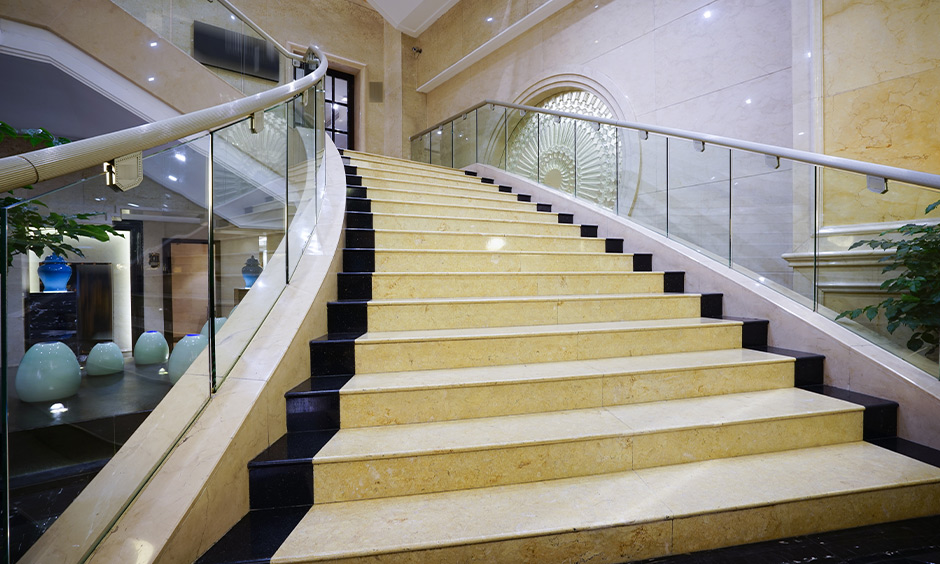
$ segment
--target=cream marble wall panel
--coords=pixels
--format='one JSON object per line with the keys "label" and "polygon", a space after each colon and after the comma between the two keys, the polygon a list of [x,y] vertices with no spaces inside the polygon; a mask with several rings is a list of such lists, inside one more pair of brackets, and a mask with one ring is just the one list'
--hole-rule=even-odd
{"label": "cream marble wall panel", "polygon": [[[786,147],[792,144],[792,116],[789,110],[792,98],[791,87],[792,76],[790,70],[786,68],[730,85],[720,90],[687,98],[665,107],[661,106],[652,114],[638,115],[638,121],[704,132]],[[789,111],[780,111],[785,107]]]}
{"label": "cream marble wall panel", "polygon": [[475,332],[469,329],[409,333],[403,332],[368,333],[356,341],[356,373],[366,373],[489,365],[497,365],[628,356],[734,348],[740,346],[740,324],[703,320],[660,320],[646,323],[632,322],[562,325],[547,327],[529,327],[523,334],[516,328],[491,328]]}
{"label": "cream marble wall panel", "polygon": [[[27,1],[14,0],[0,5],[0,16],[49,30],[91,55],[132,82],[181,112],[190,112],[242,97],[237,91],[176,48],[108,0],[59,1],[55,0]],[[160,43],[158,56],[154,57],[154,49],[149,46],[154,41]],[[100,33],[101,29],[107,29],[109,33]],[[93,16],[94,25],[88,25]],[[149,77],[157,77],[152,83]]]}
{"label": "cream marble wall panel", "polygon": [[622,119],[634,120],[639,116],[651,115],[657,108],[655,75],[656,69],[656,58],[654,33],[647,33],[606,52],[588,61],[590,67],[599,69],[616,83],[624,87],[632,112]]}
{"label": "cream marble wall panel", "polygon": [[[825,117],[824,128],[825,147],[828,154],[933,173],[940,173],[940,140],[936,134],[940,121],[940,63],[933,68],[826,97],[824,104]],[[860,216],[854,223],[863,223],[870,220]],[[909,215],[899,215],[893,217],[904,218],[914,217]]]}
{"label": "cream marble wall panel", "polygon": [[324,503],[458,490],[538,481],[627,470],[631,463],[630,439],[623,436],[542,444],[406,457],[330,463],[314,463],[314,496],[318,503]]}
{"label": "cream marble wall panel", "polygon": [[672,22],[712,3],[711,0],[654,0],[654,20],[655,26],[660,27]]}
{"label": "cream marble wall panel", "polygon": [[402,202],[372,199],[371,206],[373,212],[380,213],[430,215],[440,217],[487,217],[491,219],[534,221],[540,221],[544,223],[557,223],[558,215],[554,214],[536,211],[533,203],[532,211],[510,210],[479,206],[473,206],[450,204],[427,204],[420,202]]}
{"label": "cream marble wall panel", "polygon": [[554,274],[532,273],[416,273],[401,274],[373,273],[373,296],[378,299],[409,298],[419,294],[428,298],[447,297],[512,296],[590,294],[611,294],[623,291],[634,293],[663,291],[663,274],[642,272],[632,273],[599,273],[566,273]]}
{"label": "cream marble wall panel", "polygon": [[637,39],[653,28],[653,6],[651,2],[642,0],[606,0],[590,2],[574,2],[548,19],[540,26],[546,55],[552,60],[560,61],[574,57],[579,62],[592,60],[624,44]]}
{"label": "cream marble wall panel", "polygon": [[489,250],[521,251],[550,250],[558,252],[566,251],[577,252],[605,252],[605,240],[597,238],[516,235],[477,233],[422,231],[401,231],[375,230],[375,248],[384,249],[420,249]]}
{"label": "cream marble wall panel", "polygon": [[[655,31],[657,62],[656,83],[658,104],[663,107],[698,97],[700,92],[713,92],[789,68],[791,61],[789,26],[790,19],[789,2],[767,1],[745,3],[738,0],[718,0],[699,10],[671,22]],[[779,26],[766,25],[769,22],[781,22]],[[704,17],[707,11],[711,17]]]}
{"label": "cream marble wall panel", "polygon": [[375,249],[375,271],[380,272],[557,272],[564,271],[587,272],[608,271],[632,271],[633,255],[607,253],[567,253],[512,251],[485,251],[413,250]]}
{"label": "cream marble wall panel", "polygon": [[536,6],[531,6],[529,2],[523,2],[507,0],[479,0],[475,2],[459,2],[423,32],[418,39],[420,44],[428,46],[427,50],[420,55],[418,63],[418,83],[422,84],[441,72],[464,56],[494,37],[521,19],[545,0],[539,0]]}
{"label": "cream marble wall panel", "polygon": [[936,31],[940,26],[940,3],[916,0],[824,0],[822,4],[824,23],[824,89],[827,97],[931,70],[936,70],[940,63],[940,43],[936,39]]}
{"label": "cream marble wall panel", "polygon": [[434,217],[426,215],[384,214],[380,212],[373,212],[373,225],[375,230],[417,230],[421,231],[485,233],[517,234],[538,236],[543,235],[556,235],[572,237],[580,237],[580,225],[557,223],[557,214],[555,223],[540,221],[527,221],[517,220],[513,221],[483,218]]}

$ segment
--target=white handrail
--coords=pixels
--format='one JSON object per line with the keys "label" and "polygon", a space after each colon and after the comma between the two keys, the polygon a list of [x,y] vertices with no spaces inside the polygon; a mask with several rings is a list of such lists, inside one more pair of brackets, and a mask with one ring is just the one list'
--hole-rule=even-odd
{"label": "white handrail", "polygon": [[318,58],[319,64],[314,72],[302,78],[261,93],[194,112],[66,144],[0,159],[0,192],[4,192],[104,163],[118,157],[151,148],[205,131],[210,131],[269,108],[300,94],[314,85],[325,75],[328,62],[323,52],[318,47],[310,46],[304,56],[295,55],[309,64]]}
{"label": "white handrail", "polygon": [[831,168],[940,190],[940,175],[927,173],[822,154],[684,130],[610,119],[491,100],[484,101],[410,137],[413,140],[483,106],[490,105],[581,120],[630,129],[637,131],[696,141],[731,149],[747,151],[823,167]]}

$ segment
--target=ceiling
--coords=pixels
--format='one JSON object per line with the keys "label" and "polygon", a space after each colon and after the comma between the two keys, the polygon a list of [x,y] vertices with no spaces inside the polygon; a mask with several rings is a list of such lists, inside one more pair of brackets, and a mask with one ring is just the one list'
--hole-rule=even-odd
{"label": "ceiling", "polygon": [[418,36],[460,0],[367,0],[369,4],[391,24],[400,31],[414,37]]}

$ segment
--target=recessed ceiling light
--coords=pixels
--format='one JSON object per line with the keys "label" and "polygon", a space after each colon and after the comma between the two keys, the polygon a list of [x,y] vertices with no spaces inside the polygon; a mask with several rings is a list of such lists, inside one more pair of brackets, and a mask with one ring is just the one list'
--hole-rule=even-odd
{"label": "recessed ceiling light", "polygon": [[152,42],[148,45],[150,45],[150,47],[155,47],[159,44],[156,42]]}
{"label": "recessed ceiling light", "polygon": [[485,21],[490,22],[494,21],[494,17],[489,17],[485,19],[487,20]]}
{"label": "recessed ceiling light", "polygon": [[175,155],[174,155],[177,160],[181,162],[186,162],[186,158],[185,154],[179,153],[175,153]]}
{"label": "recessed ceiling light", "polygon": [[152,82],[155,81],[155,77],[148,77],[148,82]]}
{"label": "recessed ceiling light", "polygon": [[175,182],[179,179],[173,175],[168,175],[168,179]]}
{"label": "recessed ceiling light", "polygon": [[703,12],[703,17],[706,19],[708,19],[712,17],[712,13],[710,10]]}

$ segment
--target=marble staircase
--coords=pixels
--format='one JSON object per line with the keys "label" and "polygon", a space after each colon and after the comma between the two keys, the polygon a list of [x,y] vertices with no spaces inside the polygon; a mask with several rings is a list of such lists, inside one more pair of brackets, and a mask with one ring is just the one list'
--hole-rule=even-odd
{"label": "marble staircase", "polygon": [[253,543],[251,523],[240,524],[200,562],[622,562],[940,513],[940,469],[864,441],[891,434],[891,407],[850,393],[835,393],[822,386],[822,357],[766,347],[766,322],[722,318],[720,295],[683,293],[683,273],[652,271],[650,255],[628,253],[630,242],[597,237],[597,230],[511,189],[457,171],[347,151],[348,208],[344,272],[339,275],[339,301],[329,304],[329,335],[311,342],[311,379],[287,394],[288,434],[250,464],[252,512],[245,520],[283,523],[277,536],[266,532],[252,558],[226,559],[226,542]]}

